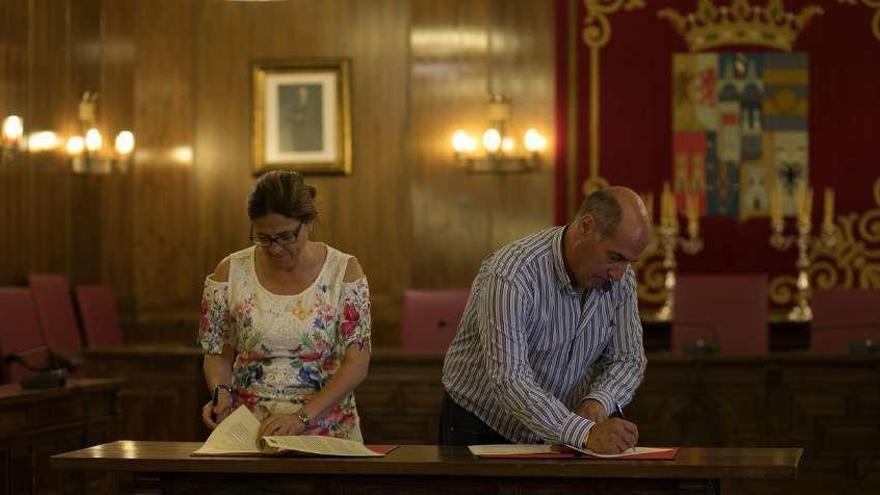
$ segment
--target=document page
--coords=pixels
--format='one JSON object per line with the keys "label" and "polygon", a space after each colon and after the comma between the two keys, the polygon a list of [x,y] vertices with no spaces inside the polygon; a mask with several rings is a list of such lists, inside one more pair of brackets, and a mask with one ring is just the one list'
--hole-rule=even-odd
{"label": "document page", "polygon": [[623,458],[635,456],[646,456],[672,452],[677,449],[673,448],[640,447],[637,446],[618,454],[601,454],[585,448],[579,448],[569,445],[565,446],[569,448],[590,456],[602,458]]}
{"label": "document page", "polygon": [[471,453],[478,457],[513,458],[568,458],[575,457],[576,453],[582,454],[587,457],[611,459],[616,458],[624,459],[628,458],[650,460],[669,460],[674,459],[678,451],[677,447],[660,448],[654,447],[635,447],[619,454],[600,454],[587,449],[579,448],[568,445],[534,444],[496,444],[494,445],[472,445],[468,447]]}
{"label": "document page", "polygon": [[539,454],[559,453],[552,449],[552,445],[548,444],[499,444],[495,445],[471,445],[468,448],[472,454],[479,457],[492,456],[532,455]]}
{"label": "document page", "polygon": [[205,442],[193,455],[220,455],[243,454],[260,454],[257,444],[257,434],[259,430],[260,423],[254,415],[244,406],[240,406],[217,426]]}
{"label": "document page", "polygon": [[332,456],[379,457],[383,454],[369,449],[361,443],[350,440],[332,437],[308,435],[306,436],[273,436],[263,437],[260,442],[260,446],[266,450],[287,450],[310,454]]}

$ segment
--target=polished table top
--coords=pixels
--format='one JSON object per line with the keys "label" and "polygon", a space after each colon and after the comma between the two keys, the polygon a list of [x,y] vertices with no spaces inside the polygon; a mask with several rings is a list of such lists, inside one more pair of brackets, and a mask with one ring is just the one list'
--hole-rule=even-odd
{"label": "polished table top", "polygon": [[572,478],[664,478],[687,479],[754,479],[795,478],[803,450],[799,448],[681,448],[676,459],[671,461],[576,459],[479,459],[472,456],[465,447],[422,445],[401,445],[384,457],[365,458],[293,457],[193,457],[189,455],[202,444],[189,442],[118,441],[53,456],[52,467],[58,469],[77,469],[140,472],[195,472],[311,474],[401,475]]}

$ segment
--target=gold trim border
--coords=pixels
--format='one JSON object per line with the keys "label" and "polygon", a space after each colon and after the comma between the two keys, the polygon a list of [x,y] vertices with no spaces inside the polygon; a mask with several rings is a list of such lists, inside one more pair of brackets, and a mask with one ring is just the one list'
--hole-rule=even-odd
{"label": "gold trim border", "polygon": [[646,7],[643,0],[615,0],[610,2],[601,0],[583,0],[586,12],[582,34],[583,41],[588,46],[590,59],[589,72],[589,135],[589,176],[582,186],[584,195],[588,195],[592,190],[608,186],[608,181],[600,176],[600,150],[599,145],[601,68],[600,59],[601,49],[610,41],[612,33],[609,16],[623,9],[628,11]]}

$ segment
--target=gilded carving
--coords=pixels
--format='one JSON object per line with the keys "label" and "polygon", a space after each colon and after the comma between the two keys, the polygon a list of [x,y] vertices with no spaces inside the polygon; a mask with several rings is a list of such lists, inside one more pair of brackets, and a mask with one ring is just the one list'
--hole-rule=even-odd
{"label": "gilded carving", "polygon": [[590,113],[589,126],[589,175],[582,187],[585,196],[594,190],[608,185],[607,180],[601,177],[599,171],[600,157],[599,150],[600,80],[600,50],[609,42],[611,35],[611,28],[608,16],[620,10],[632,10],[646,7],[643,0],[584,0],[585,12],[584,27],[582,33],[583,40],[590,50],[589,83],[589,109]]}
{"label": "gilded carving", "polygon": [[[841,288],[850,288],[880,290],[880,178],[873,185],[874,200],[877,207],[861,213],[852,213],[836,217],[836,224],[839,236],[836,242],[831,245],[817,241],[811,244],[808,273],[813,286],[820,289]],[[780,305],[786,305],[792,302],[797,282],[793,276],[784,275],[772,279],[770,286],[770,298],[773,303]]]}
{"label": "gilded carving", "polygon": [[715,6],[715,0],[700,0],[695,11],[683,14],[671,8],[665,8],[658,11],[658,17],[667,19],[678,33],[685,38],[691,51],[695,52],[729,45],[757,45],[790,52],[801,31],[806,28],[812,17],[823,14],[823,9],[815,5],[806,5],[798,13],[786,11],[782,0],[767,0],[764,6],[752,5],[749,0],[733,0],[729,6]]}

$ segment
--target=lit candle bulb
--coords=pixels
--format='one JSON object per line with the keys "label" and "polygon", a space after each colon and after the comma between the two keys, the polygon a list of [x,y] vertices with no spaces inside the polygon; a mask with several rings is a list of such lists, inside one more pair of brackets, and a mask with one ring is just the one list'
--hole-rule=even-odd
{"label": "lit candle bulb", "polygon": [[834,190],[830,188],[826,188],[824,192],[824,225],[827,230],[833,227],[834,221]]}
{"label": "lit candle bulb", "polygon": [[699,233],[698,212],[698,207],[697,209],[698,199],[696,193],[686,193],[685,199],[686,205],[686,212],[688,224],[688,234],[695,236]]}

